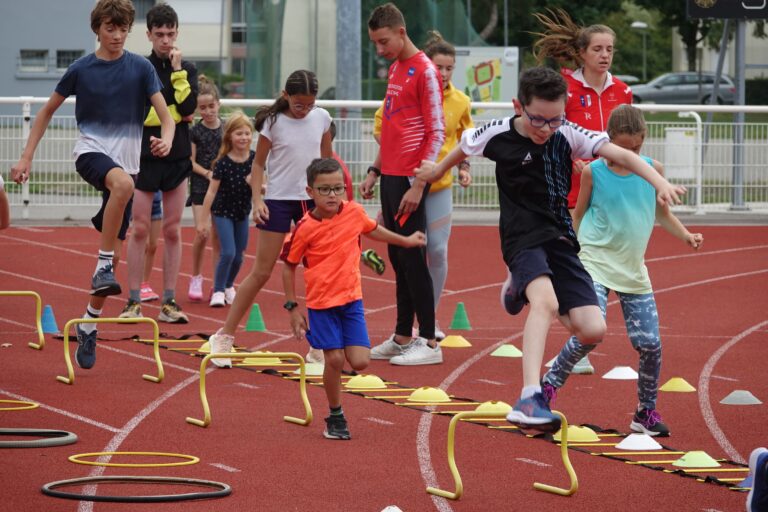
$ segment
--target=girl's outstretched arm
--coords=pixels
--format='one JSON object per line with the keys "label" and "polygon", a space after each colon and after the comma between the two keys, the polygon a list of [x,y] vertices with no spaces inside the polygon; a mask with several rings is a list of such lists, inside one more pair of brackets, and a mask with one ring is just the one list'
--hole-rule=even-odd
{"label": "girl's outstretched arm", "polygon": [[[684,242],[695,250],[699,249],[703,243],[704,239],[702,233],[690,233],[688,230],[672,212],[668,204],[661,205],[657,203],[656,210],[656,219],[662,227],[671,234]],[[660,162],[653,160],[653,166],[663,177],[664,173],[663,165]]]}

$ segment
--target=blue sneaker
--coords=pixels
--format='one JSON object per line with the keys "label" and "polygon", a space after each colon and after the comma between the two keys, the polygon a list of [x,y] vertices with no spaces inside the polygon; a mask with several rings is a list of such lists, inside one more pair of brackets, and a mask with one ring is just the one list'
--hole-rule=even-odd
{"label": "blue sneaker", "polygon": [[508,414],[506,418],[509,422],[518,424],[524,427],[534,428],[539,430],[556,432],[560,428],[561,422],[560,417],[552,413],[549,406],[546,398],[543,393],[539,392],[528,398],[519,400]]}
{"label": "blue sneaker", "polygon": [[121,292],[121,288],[114,275],[113,266],[109,264],[97,271],[92,278],[92,288],[90,294],[95,296],[104,297],[114,295],[119,295]]}
{"label": "blue sneaker", "polygon": [[83,369],[89,369],[93,367],[95,363],[96,357],[95,353],[96,349],[97,331],[95,328],[90,334],[84,332],[79,325],[76,325],[76,331],[78,343],[78,346],[75,353],[75,359],[79,367]]}
{"label": "blue sneaker", "polygon": [[746,506],[747,512],[763,512],[768,511],[768,449],[761,447],[753,450],[749,459],[749,465],[750,473],[753,477],[753,481],[752,488],[748,494]]}
{"label": "blue sneaker", "polygon": [[510,315],[517,315],[523,308],[526,302],[525,298],[516,294],[511,274],[508,269],[508,272],[507,278],[501,289],[501,304]]}

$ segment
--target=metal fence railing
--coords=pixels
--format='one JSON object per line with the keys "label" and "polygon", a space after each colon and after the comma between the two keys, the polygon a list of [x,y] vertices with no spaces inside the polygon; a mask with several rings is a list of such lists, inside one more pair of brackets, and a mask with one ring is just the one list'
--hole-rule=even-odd
{"label": "metal fence railing", "polygon": [[[736,210],[750,210],[765,211],[768,207],[768,121],[735,124],[731,122],[704,122],[699,112],[768,114],[768,107],[743,106],[665,105],[651,105],[641,104],[640,108],[646,111],[679,113],[679,118],[648,122],[648,132],[642,153],[664,163],[670,181],[686,185],[689,190],[683,208],[698,212]],[[30,210],[96,205],[100,203],[100,195],[81,180],[75,171],[71,153],[77,133],[75,118],[67,115],[55,116],[36,152],[31,180],[23,187],[9,181],[10,168],[18,160],[32,120],[33,105],[43,103],[45,98],[20,97],[16,98],[0,98],[0,104],[19,106],[19,114],[0,116],[0,173],[4,178],[12,207],[22,208],[24,217],[28,216]],[[373,112],[380,103],[369,101],[318,101],[318,105],[329,109],[337,124],[337,136],[333,147],[347,163],[356,184],[363,178],[368,167],[376,155],[377,145],[372,136]],[[461,209],[494,209],[498,207],[498,195],[495,183],[493,162],[475,157],[472,162],[473,184],[468,190],[454,185],[454,207]],[[495,116],[509,115],[512,111],[512,103],[497,104],[479,103],[473,105],[476,125]],[[270,104],[273,100],[222,100],[223,113],[232,108],[241,108],[252,113],[254,107]],[[375,198],[367,202],[373,204],[379,201]]]}

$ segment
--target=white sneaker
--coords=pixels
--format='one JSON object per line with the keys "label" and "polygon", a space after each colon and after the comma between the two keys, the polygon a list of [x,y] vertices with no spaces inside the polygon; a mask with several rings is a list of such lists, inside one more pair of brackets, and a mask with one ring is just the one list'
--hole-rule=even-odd
{"label": "white sneaker", "polygon": [[221,307],[225,306],[226,300],[225,296],[225,292],[215,291],[212,295],[209,303],[210,307]]}
{"label": "white sneaker", "polygon": [[595,370],[588,357],[589,356],[585,356],[575,364],[573,368],[571,374],[580,374],[589,375],[594,374]]}
{"label": "white sneaker", "polygon": [[443,340],[446,336],[446,335],[439,327],[436,322],[435,327],[435,337],[438,342]]}
{"label": "white sneaker", "polygon": [[311,347],[305,358],[305,362],[308,363],[324,364],[324,355],[323,350],[312,348]]}
{"label": "white sneaker", "polygon": [[234,287],[230,287],[225,289],[224,294],[225,298],[225,302],[228,306],[229,305],[233,304],[236,295],[236,291]]}
{"label": "white sneaker", "polygon": [[394,339],[395,335],[393,334],[378,346],[372,348],[370,354],[371,359],[382,360],[389,360],[393,357],[400,355],[410,346],[412,345],[412,342],[407,345],[401,345],[395,342]]}
{"label": "white sneaker", "polygon": [[443,357],[441,348],[438,343],[434,348],[428,346],[426,340],[422,338],[416,338],[402,354],[391,358],[390,363],[396,365],[416,365],[439,364],[443,362]]}
{"label": "white sneaker", "polygon": [[[234,336],[221,333],[221,328],[213,335],[209,339],[210,353],[228,353],[233,351],[234,340]],[[212,358],[211,361],[218,367],[224,367],[231,368],[232,364],[231,359],[227,358]]]}

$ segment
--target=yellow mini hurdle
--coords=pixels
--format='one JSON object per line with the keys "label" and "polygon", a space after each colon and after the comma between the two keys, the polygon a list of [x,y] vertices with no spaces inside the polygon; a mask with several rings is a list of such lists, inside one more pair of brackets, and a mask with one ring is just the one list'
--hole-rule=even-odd
{"label": "yellow mini hurdle", "polygon": [[[452,492],[433,487],[427,487],[426,491],[431,494],[453,500],[459,500],[463,494],[463,484],[455,461],[455,432],[457,424],[464,420],[490,419],[506,418],[507,411],[492,412],[474,411],[465,411],[457,414],[450,420],[447,439],[447,454],[450,470],[455,482],[455,491]],[[570,487],[566,489],[540,483],[533,483],[535,489],[564,496],[570,496],[578,490],[578,480],[569,458],[567,437],[568,425],[566,417],[558,411],[551,411],[561,418],[562,437],[560,446],[563,463],[570,479]]]}
{"label": "yellow mini hurdle", "polygon": [[42,313],[42,303],[40,295],[33,291],[0,291],[0,296],[30,296],[35,298],[36,305],[35,320],[36,327],[38,338],[38,343],[30,342],[29,341],[28,346],[37,350],[42,350],[45,344],[44,336],[41,319]]}
{"label": "yellow mini hurdle", "polygon": [[68,321],[63,329],[64,341],[63,345],[65,361],[67,367],[68,377],[56,376],[57,380],[63,383],[72,385],[74,382],[74,370],[69,351],[69,335],[71,326],[83,323],[99,323],[130,324],[145,323],[150,324],[153,328],[153,352],[157,367],[157,377],[145,374],[141,376],[145,379],[152,382],[159,383],[164,379],[164,370],[160,356],[159,345],[159,328],[155,320],[150,318],[141,317],[139,318],[103,318],[87,319],[83,318],[73,319]]}
{"label": "yellow mini hurdle", "polygon": [[203,407],[204,415],[204,419],[201,420],[187,416],[186,421],[190,424],[205,428],[211,424],[211,415],[206,392],[206,368],[210,359],[215,358],[244,359],[249,358],[267,358],[272,359],[276,358],[294,360],[298,363],[300,372],[299,376],[300,394],[303,405],[305,409],[305,419],[289,416],[284,416],[284,421],[304,426],[308,426],[311,422],[313,417],[311,408],[306,391],[306,370],[304,358],[297,353],[283,352],[271,352],[267,353],[261,352],[232,352],[230,353],[211,353],[206,355],[201,362],[199,384],[201,402]]}

